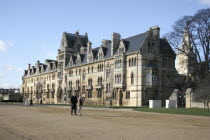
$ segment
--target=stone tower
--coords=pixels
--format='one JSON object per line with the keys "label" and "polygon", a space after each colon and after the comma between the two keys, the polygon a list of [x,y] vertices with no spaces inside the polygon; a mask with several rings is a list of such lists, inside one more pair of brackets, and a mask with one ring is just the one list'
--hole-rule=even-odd
{"label": "stone tower", "polygon": [[189,31],[187,26],[186,25],[185,29],[182,43],[178,51],[177,57],[177,61],[176,68],[179,74],[188,76],[192,76],[191,75],[194,71],[194,63],[195,65],[194,60],[195,62],[194,56],[195,58],[192,46],[190,39]]}

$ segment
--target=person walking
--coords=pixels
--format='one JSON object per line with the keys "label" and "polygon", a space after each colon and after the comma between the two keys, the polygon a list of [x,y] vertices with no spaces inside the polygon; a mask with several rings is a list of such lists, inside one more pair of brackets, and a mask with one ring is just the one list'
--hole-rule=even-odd
{"label": "person walking", "polygon": [[42,104],[42,99],[41,97],[40,104]]}
{"label": "person walking", "polygon": [[77,98],[75,94],[75,92],[71,98],[71,115],[73,115],[73,109],[76,116],[77,115],[76,112],[77,106],[76,105],[78,102]]}
{"label": "person walking", "polygon": [[25,105],[27,108],[28,102],[28,98],[25,98]]}
{"label": "person walking", "polygon": [[83,95],[80,95],[79,100],[79,107],[78,112],[81,117],[81,111],[83,104],[85,100],[82,96]]}

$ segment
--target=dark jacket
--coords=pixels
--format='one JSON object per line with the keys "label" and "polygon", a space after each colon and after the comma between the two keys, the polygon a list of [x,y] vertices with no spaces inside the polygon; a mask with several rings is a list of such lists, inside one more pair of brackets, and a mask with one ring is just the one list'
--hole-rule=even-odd
{"label": "dark jacket", "polygon": [[78,101],[76,96],[72,96],[71,99],[71,103],[73,104],[77,104]]}

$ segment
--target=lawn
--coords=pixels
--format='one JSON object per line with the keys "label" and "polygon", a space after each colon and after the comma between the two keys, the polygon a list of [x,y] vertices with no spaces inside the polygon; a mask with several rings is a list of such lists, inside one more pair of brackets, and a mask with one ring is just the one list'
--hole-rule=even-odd
{"label": "lawn", "polygon": [[206,110],[208,109],[194,108],[169,108],[171,109],[165,108],[134,108],[135,111],[150,112],[165,113],[172,114],[176,114],[191,115],[206,116],[210,116],[210,111]]}

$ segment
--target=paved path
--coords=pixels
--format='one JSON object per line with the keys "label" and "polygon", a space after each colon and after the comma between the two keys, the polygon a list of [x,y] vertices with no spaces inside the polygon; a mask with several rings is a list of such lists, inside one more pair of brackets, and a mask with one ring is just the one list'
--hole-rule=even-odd
{"label": "paved path", "polygon": [[124,109],[119,109],[85,108],[83,111],[83,116],[70,116],[70,107],[66,106],[41,106],[27,107],[20,105],[17,106],[13,105],[0,105],[0,140],[9,140],[7,139],[16,140],[26,139],[41,140],[69,140],[73,139],[92,140],[140,140],[148,140],[172,140],[210,140],[210,117],[182,115],[176,115],[156,113],[140,112]]}

